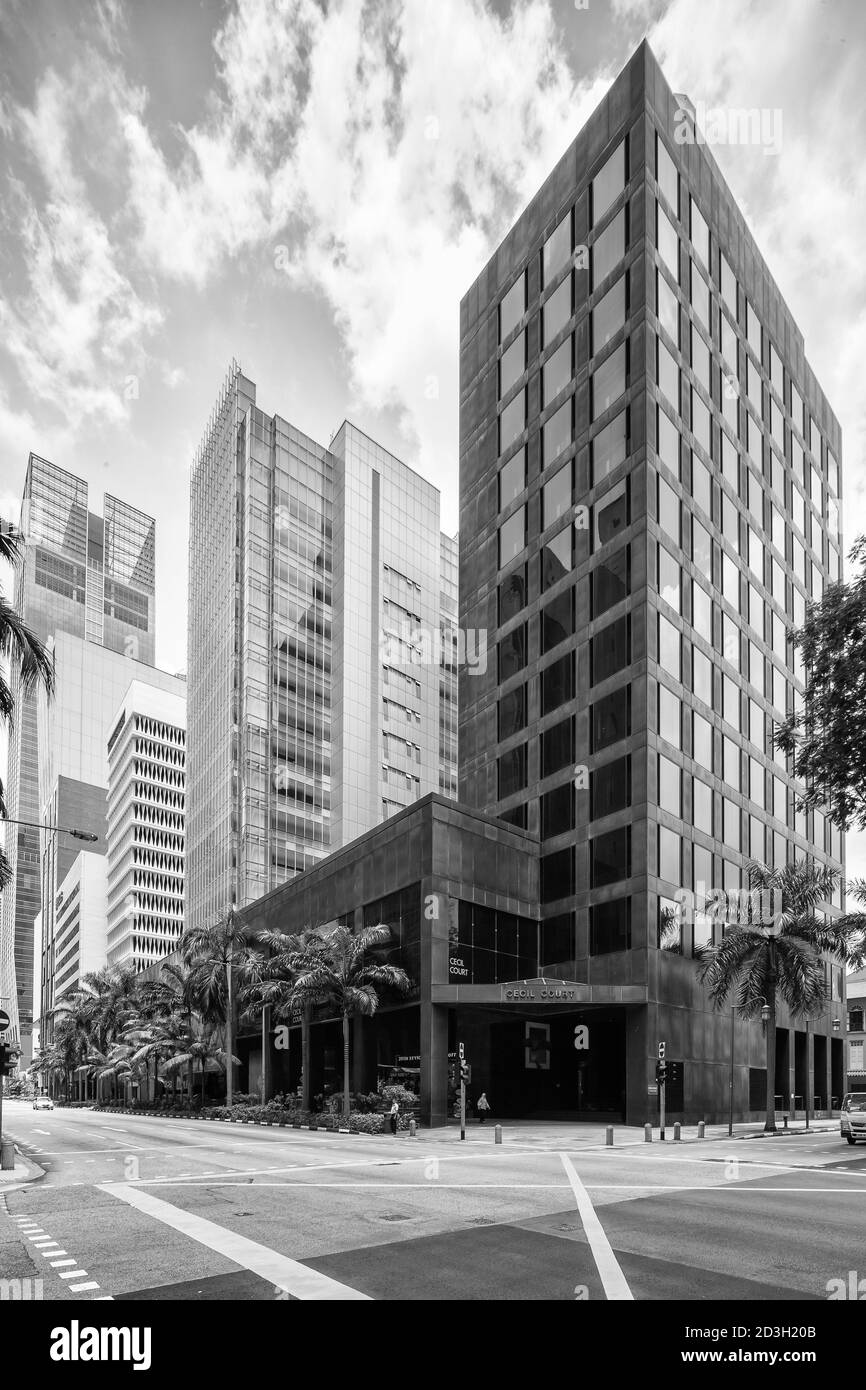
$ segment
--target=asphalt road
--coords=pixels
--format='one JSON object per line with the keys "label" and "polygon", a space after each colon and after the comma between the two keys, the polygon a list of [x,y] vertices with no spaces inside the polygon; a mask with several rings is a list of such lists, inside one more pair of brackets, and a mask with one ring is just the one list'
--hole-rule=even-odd
{"label": "asphalt road", "polygon": [[336,1135],[64,1110],[34,1112],[26,1103],[5,1102],[6,1129],[47,1174],[19,1190],[0,1189],[0,1278],[41,1278],[45,1300],[125,1299],[662,1300],[826,1300],[831,1279],[847,1280],[866,1246],[866,1147],[848,1148],[835,1132],[775,1140],[724,1139],[680,1146],[621,1142],[608,1150],[578,1128],[561,1142],[493,1142],[492,1129],[475,1130],[463,1145],[452,1131],[383,1137]]}

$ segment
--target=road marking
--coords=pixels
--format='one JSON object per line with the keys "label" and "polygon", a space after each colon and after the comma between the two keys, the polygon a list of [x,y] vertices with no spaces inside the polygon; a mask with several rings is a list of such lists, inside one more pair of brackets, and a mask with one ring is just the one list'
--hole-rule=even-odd
{"label": "road marking", "polygon": [[59,1268],[77,1263],[77,1260],[70,1258],[66,1259],[59,1259],[51,1264],[51,1268]]}
{"label": "road marking", "polygon": [[97,1289],[100,1287],[97,1281],[89,1281],[74,1285],[68,1285],[71,1292],[79,1292],[92,1289]]}
{"label": "road marking", "polygon": [[34,1132],[39,1133],[43,1135],[50,1136],[51,1132],[43,1129],[34,1128]]}
{"label": "road marking", "polygon": [[41,1250],[50,1246],[57,1246],[59,1243],[55,1241],[47,1239],[41,1239],[34,1242],[34,1248]]}
{"label": "road marking", "polygon": [[369,1296],[304,1265],[270,1248],[175,1206],[144,1192],[140,1188],[107,1183],[99,1185],[99,1189],[154,1218],[254,1273],[300,1300],[323,1300],[370,1301]]}
{"label": "road marking", "polygon": [[[76,1270],[60,1272],[59,1277],[62,1279],[66,1280],[74,1278],[87,1278],[87,1271],[82,1269],[78,1269]],[[69,1261],[74,1264],[77,1261]]]}
{"label": "road marking", "polygon": [[66,1251],[62,1249],[58,1249],[48,1250],[48,1249],[41,1252],[44,1258],[52,1258],[67,1255]]}
{"label": "road marking", "polygon": [[586,1190],[567,1154],[561,1152],[560,1157],[567,1177],[572,1188],[584,1231],[608,1300],[633,1301],[633,1296]]}

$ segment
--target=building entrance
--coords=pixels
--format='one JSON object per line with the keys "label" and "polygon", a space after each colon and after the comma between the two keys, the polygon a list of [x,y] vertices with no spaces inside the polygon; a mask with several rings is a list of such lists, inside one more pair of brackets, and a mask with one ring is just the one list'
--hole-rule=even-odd
{"label": "building entrance", "polygon": [[450,1049],[462,1042],[472,1070],[467,1100],[473,1105],[483,1090],[491,1104],[493,1117],[598,1121],[623,1121],[626,1101],[626,1047],[624,1011],[589,1010],[541,1015],[527,1015],[482,1008],[462,1008],[452,1011]]}

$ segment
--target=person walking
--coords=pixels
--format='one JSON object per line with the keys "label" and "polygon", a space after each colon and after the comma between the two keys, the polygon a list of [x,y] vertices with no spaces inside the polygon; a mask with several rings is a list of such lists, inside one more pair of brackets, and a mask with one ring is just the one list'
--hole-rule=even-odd
{"label": "person walking", "polygon": [[484,1123],[491,1108],[485,1092],[482,1092],[476,1104],[480,1124]]}
{"label": "person walking", "polygon": [[391,1132],[395,1137],[398,1132],[399,1102],[394,1097],[389,1114]]}

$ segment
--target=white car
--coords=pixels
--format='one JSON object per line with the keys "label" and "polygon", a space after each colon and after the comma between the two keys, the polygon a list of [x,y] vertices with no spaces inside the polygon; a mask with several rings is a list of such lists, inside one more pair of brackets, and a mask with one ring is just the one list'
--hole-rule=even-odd
{"label": "white car", "polygon": [[54,1106],[53,1102],[49,1096],[37,1096],[33,1102],[33,1109],[36,1110],[42,1109],[53,1110]]}
{"label": "white car", "polygon": [[849,1145],[853,1145],[859,1140],[866,1141],[866,1092],[845,1094],[842,1105],[840,1124],[841,1136],[846,1139]]}

